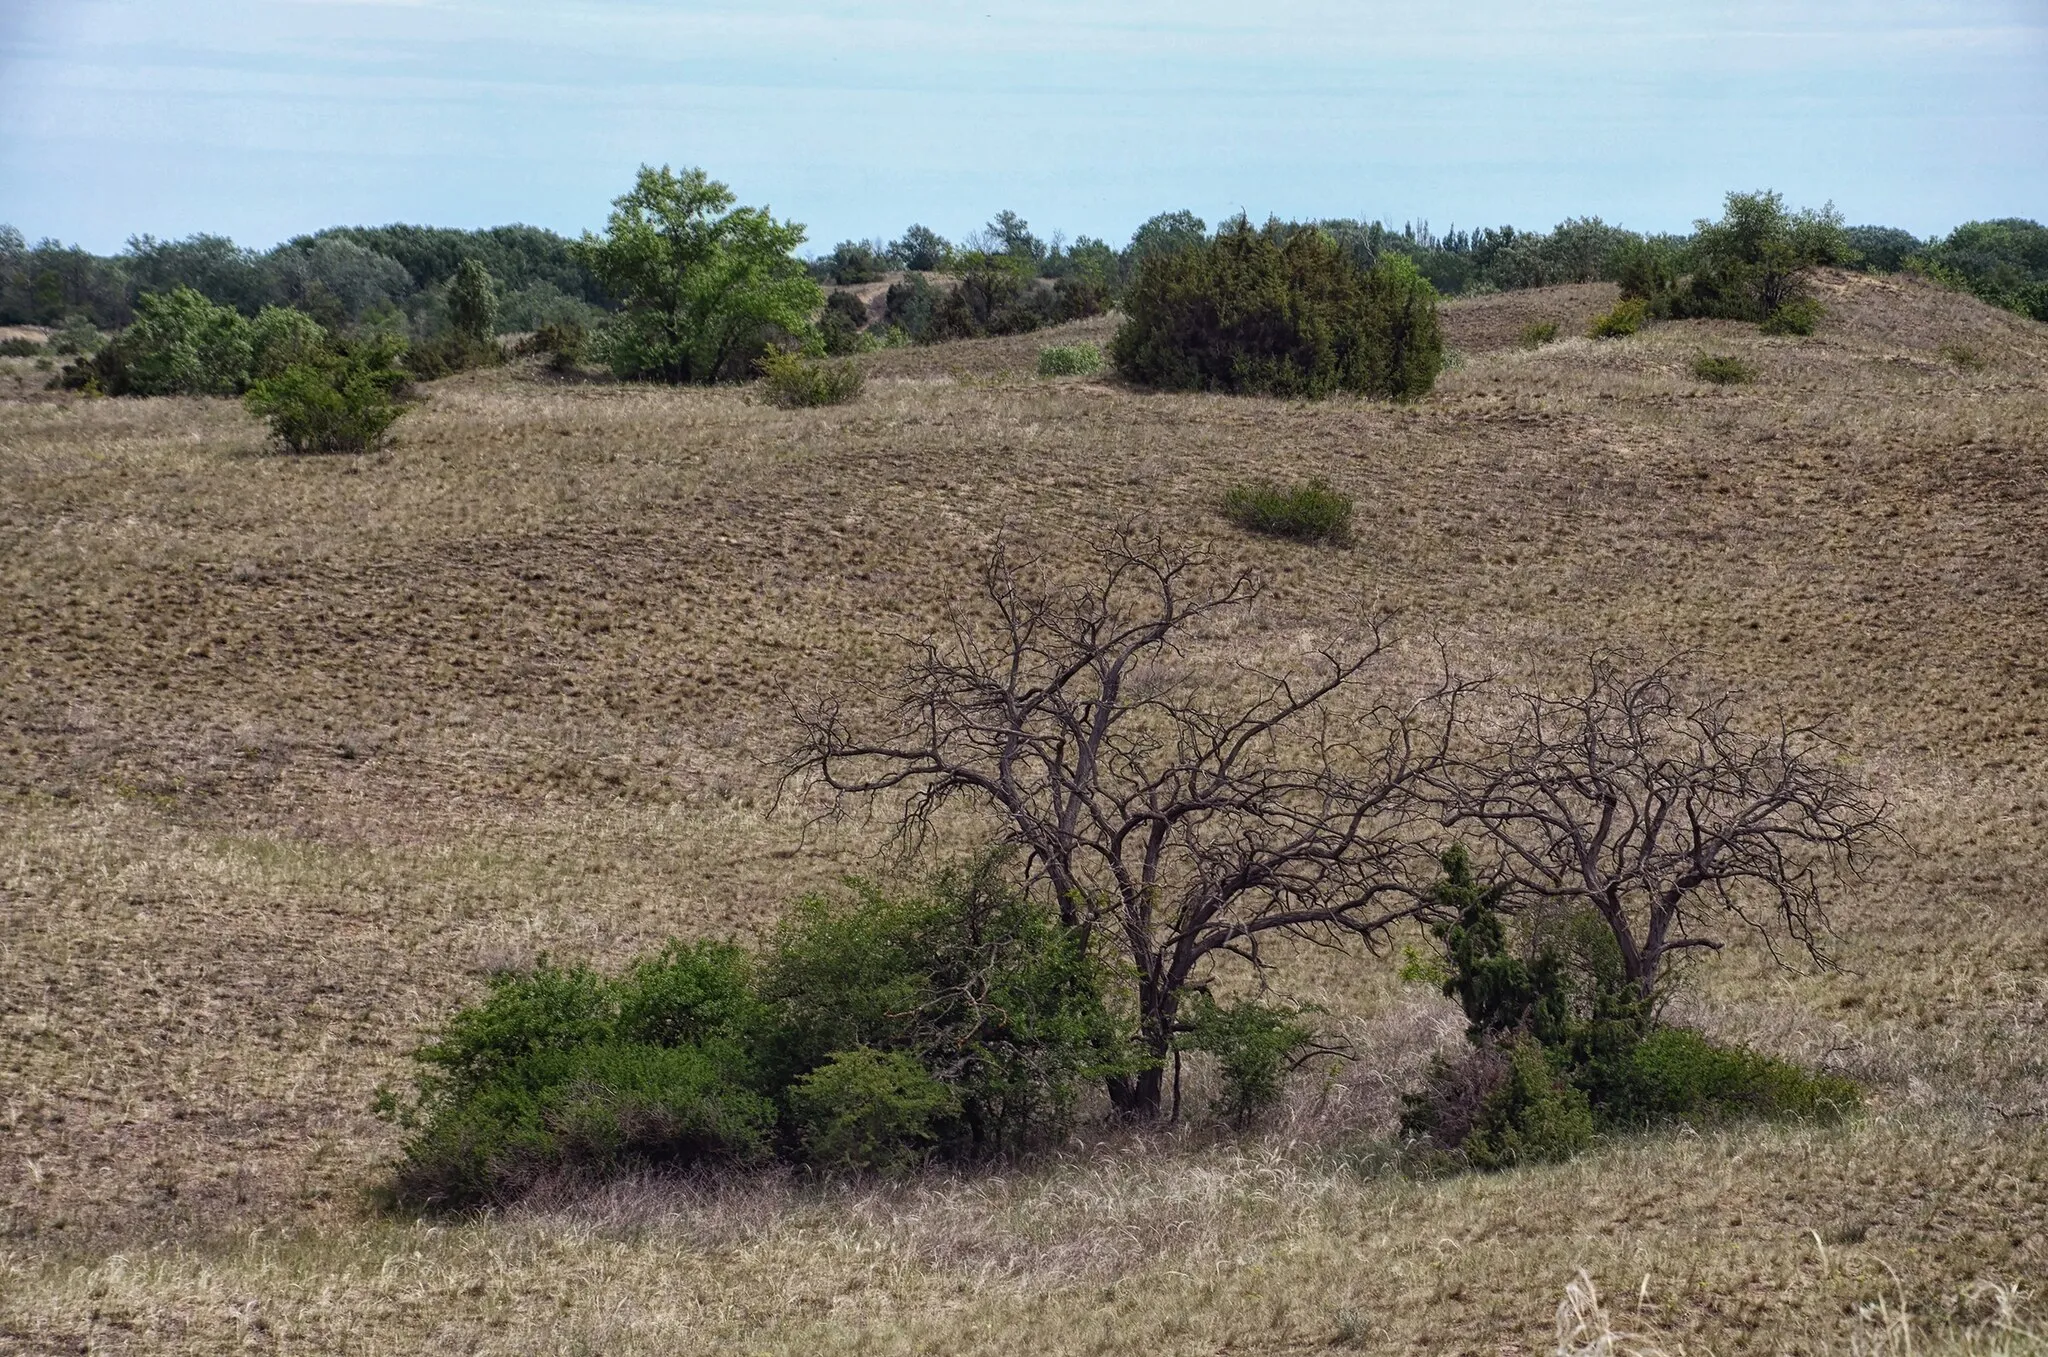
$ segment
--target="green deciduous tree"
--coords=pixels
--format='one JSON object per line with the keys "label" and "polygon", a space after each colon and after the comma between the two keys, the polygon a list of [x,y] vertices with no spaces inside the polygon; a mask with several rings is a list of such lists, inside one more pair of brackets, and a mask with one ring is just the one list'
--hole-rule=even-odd
{"label": "green deciduous tree", "polygon": [[765,208],[737,207],[731,190],[694,168],[681,172],[642,166],[633,189],[616,200],[604,236],[585,235],[576,253],[625,309],[609,334],[606,350],[615,373],[627,379],[693,382],[746,379],[764,348],[780,339],[807,336],[823,295],[794,252],[806,237],[801,225],[776,221]]}
{"label": "green deciduous tree", "polygon": [[494,333],[498,299],[496,283],[485,267],[473,258],[464,258],[451,282],[448,293],[448,304],[451,323],[457,335],[467,343],[480,346],[489,342]]}

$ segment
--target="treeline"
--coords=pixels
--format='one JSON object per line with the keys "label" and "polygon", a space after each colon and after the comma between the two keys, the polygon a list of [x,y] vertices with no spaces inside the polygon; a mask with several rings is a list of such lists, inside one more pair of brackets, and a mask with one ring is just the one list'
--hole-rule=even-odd
{"label": "treeline", "polygon": [[[449,329],[447,291],[464,259],[475,259],[498,282],[500,331],[521,333],[552,324],[592,325],[619,304],[567,238],[543,228],[514,225],[472,231],[409,225],[329,228],[259,252],[207,233],[176,241],[134,236],[120,255],[102,256],[46,238],[31,245],[18,229],[0,224],[0,324],[126,326],[140,297],[186,287],[251,319],[266,305],[292,306],[336,329],[362,325],[413,339],[432,338]],[[1018,330],[1099,310],[1120,298],[1147,257],[1213,238],[1208,222],[1186,210],[1162,213],[1143,223],[1121,249],[1090,235],[1040,237],[1018,213],[1005,210],[957,244],[924,225],[912,225],[894,240],[844,241],[808,265],[817,282],[840,287],[877,282],[893,272],[949,275],[967,284],[949,312],[939,306],[953,286],[907,283],[878,318],[847,316],[858,330],[876,319],[916,340]],[[1286,232],[1315,227],[1364,269],[1399,254],[1446,297],[1621,278],[1630,259],[1649,253],[1682,274],[1700,235],[1640,233],[1587,217],[1567,219],[1547,232],[1506,226],[1435,233],[1426,221],[1401,225],[1345,218],[1273,223]],[[2025,218],[1970,222],[1937,239],[1879,225],[1844,226],[1844,267],[1881,272],[1916,271],[2021,314],[2048,320],[2048,228]]]}
{"label": "treeline", "polygon": [[267,306],[293,307],[336,330],[359,326],[412,339],[434,338],[450,329],[449,290],[464,260],[476,260],[500,286],[497,321],[505,332],[532,330],[549,323],[589,323],[608,305],[603,288],[572,251],[573,241],[542,228],[515,225],[472,231],[406,225],[334,228],[293,239],[266,252],[242,248],[227,237],[201,234],[173,242],[137,235],[119,255],[101,256],[47,238],[32,245],[12,226],[0,225],[0,324],[79,325],[115,330],[131,323],[141,297],[187,288],[252,320]]}

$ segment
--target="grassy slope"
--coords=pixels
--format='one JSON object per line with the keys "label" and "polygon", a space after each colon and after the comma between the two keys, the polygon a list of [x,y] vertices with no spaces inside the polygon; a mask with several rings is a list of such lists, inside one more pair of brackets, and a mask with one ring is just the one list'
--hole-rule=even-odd
{"label": "grassy slope", "polygon": [[[1540,1344],[1563,1286],[1582,1265],[1624,1302],[1627,1326],[1713,1352],[1842,1348],[1879,1291],[1934,1311],[1978,1281],[2048,1281],[2048,921],[2036,885],[2046,870],[2048,330],[1905,281],[1838,278],[1818,337],[1774,342],[1740,326],[1673,324],[1615,344],[1502,347],[1551,311],[1574,333],[1605,298],[1597,287],[1456,304],[1448,325],[1467,361],[1416,409],[1165,396],[1025,377],[1042,336],[878,354],[867,395],[849,408],[784,413],[737,392],[556,385],[519,369],[442,382],[386,455],[360,460],[263,457],[259,430],[229,402],[58,400],[0,379],[0,685],[0,1338],[32,1350],[654,1351],[1311,1351],[1338,1344],[1495,1352]],[[790,703],[891,663],[897,640],[971,609],[972,568],[999,529],[1075,561],[1088,534],[1133,514],[1274,582],[1245,650],[1278,649],[1387,605],[1476,661],[1559,675],[1604,642],[1683,651],[1756,702],[1830,714],[1898,807],[1907,842],[1840,903],[1842,973],[1803,979],[1731,950],[1686,1002],[1722,1034],[1845,1069],[1874,1084],[1874,1113],[1858,1127],[1628,1142],[1561,1169],[1415,1185],[1305,1144],[1384,1132],[1396,1080],[1456,1034],[1441,1005],[1396,985],[1383,962],[1301,964],[1291,984],[1336,1011],[1371,1057],[1245,1143],[1090,1144],[1035,1172],[859,1193],[766,1181],[707,1192],[646,1187],[596,1205],[434,1230],[376,1220],[360,1192],[395,1142],[366,1106],[420,1032],[496,963],[549,951],[614,961],[672,932],[755,931],[792,895],[873,862],[854,829],[810,832],[769,794]],[[1243,537],[1211,509],[1226,484],[1251,473],[1323,477],[1359,495],[1356,548],[1332,554]],[[1705,347],[1745,355],[1764,375],[1745,389],[1697,385],[1688,364]],[[1937,353],[1959,341],[1988,360],[1969,372]]]}

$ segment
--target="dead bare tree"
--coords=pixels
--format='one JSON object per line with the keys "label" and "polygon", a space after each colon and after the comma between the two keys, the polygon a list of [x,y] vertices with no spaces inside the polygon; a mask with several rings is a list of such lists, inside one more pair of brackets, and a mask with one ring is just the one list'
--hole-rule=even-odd
{"label": "dead bare tree", "polygon": [[980,636],[963,626],[943,644],[931,639],[879,704],[891,713],[869,729],[829,702],[804,717],[805,739],[788,772],[819,779],[842,798],[900,793],[901,826],[914,832],[958,797],[996,812],[999,838],[1020,847],[1031,881],[1050,890],[1066,927],[1115,938],[1135,968],[1139,1035],[1154,1068],[1111,1082],[1112,1101],[1129,1116],[1160,1113],[1163,1069],[1187,989],[1206,982],[1205,964],[1226,953],[1262,969],[1262,943],[1280,933],[1327,943],[1377,938],[1420,908],[1429,859],[1412,832],[1436,821],[1420,792],[1445,751],[1456,686],[1446,677],[1413,703],[1367,699],[1370,676],[1391,663],[1380,623],[1348,645],[1325,647],[1286,670],[1192,659],[1184,643],[1220,614],[1248,610],[1259,589],[1250,575],[1203,585],[1197,562],[1126,530],[1100,551],[1100,570],[1086,585],[1038,588],[998,550],[981,581],[998,620]]}
{"label": "dead bare tree", "polygon": [[1612,932],[1626,975],[1648,999],[1671,955],[1691,949],[1719,950],[1727,926],[1751,929],[1774,951],[1787,939],[1818,964],[1827,965],[1823,888],[1836,870],[1855,868],[1860,847],[1886,830],[1886,812],[1842,765],[1837,746],[1813,725],[1782,722],[1764,733],[1745,733],[1732,720],[1733,694],[1698,695],[1671,666],[1646,666],[1625,655],[1596,656],[1585,687],[1561,698],[1530,688],[1509,689],[1506,716],[1490,731],[1467,717],[1458,755],[1434,772],[1450,825],[1480,828],[1495,874],[1522,903],[1595,910]]}

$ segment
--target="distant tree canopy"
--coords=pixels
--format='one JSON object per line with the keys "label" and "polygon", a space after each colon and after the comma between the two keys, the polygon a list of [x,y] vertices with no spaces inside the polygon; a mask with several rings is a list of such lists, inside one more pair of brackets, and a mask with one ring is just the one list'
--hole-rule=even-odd
{"label": "distant tree canopy", "polygon": [[1945,283],[1966,289],[1990,303],[2048,322],[2048,227],[2028,219],[2009,218],[1965,224],[1909,262]]}
{"label": "distant tree canopy", "polygon": [[607,357],[621,378],[675,382],[706,382],[749,378],[761,353],[776,341],[809,337],[823,294],[794,252],[805,238],[802,226],[775,220],[766,209],[738,207],[731,191],[695,167],[681,172],[642,166],[633,189],[617,199],[604,236],[585,235],[576,254],[624,308],[607,337]]}

